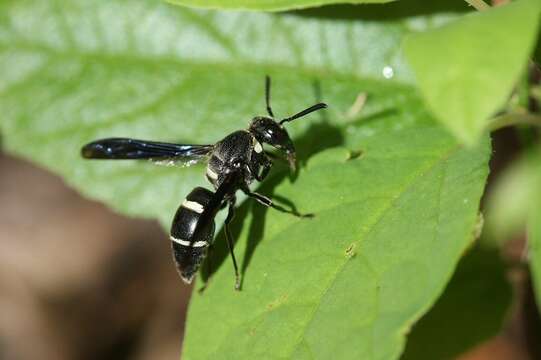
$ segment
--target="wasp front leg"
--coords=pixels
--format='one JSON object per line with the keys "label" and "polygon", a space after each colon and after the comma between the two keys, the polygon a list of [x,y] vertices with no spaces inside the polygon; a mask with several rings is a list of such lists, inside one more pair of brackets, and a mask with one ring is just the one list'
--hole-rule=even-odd
{"label": "wasp front leg", "polygon": [[264,154],[260,157],[262,158],[261,162],[261,169],[259,173],[255,175],[256,180],[260,182],[264,180],[267,176],[273,164],[271,160],[265,155]]}
{"label": "wasp front leg", "polygon": [[257,152],[254,151],[252,154],[251,160],[248,164],[248,169],[252,175],[258,182],[262,182],[267,176],[273,164],[273,163],[266,153],[261,151]]}

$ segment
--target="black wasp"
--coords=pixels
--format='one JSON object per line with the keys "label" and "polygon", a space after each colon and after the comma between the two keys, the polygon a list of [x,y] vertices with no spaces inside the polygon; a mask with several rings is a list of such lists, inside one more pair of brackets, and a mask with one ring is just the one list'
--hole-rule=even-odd
{"label": "black wasp", "polygon": [[286,154],[291,170],[295,169],[296,155],[293,143],[283,125],[310,113],[328,107],[323,103],[318,103],[290,117],[276,122],[270,105],[270,79],[267,75],[265,83],[265,97],[268,116],[257,116],[252,119],[247,130],[235,131],[213,145],[191,145],[167,143],[124,138],[110,138],[97,140],[82,147],[82,157],[90,159],[149,159],[157,163],[191,165],[201,161],[207,161],[206,178],[213,185],[215,192],[199,187],[191,191],[176,212],[172,224],[170,234],[174,259],[181,278],[189,284],[192,280],[213,241],[215,230],[214,218],[219,210],[228,206],[228,213],[225,222],[225,231],[227,243],[233,262],[236,278],[235,289],[239,290],[240,282],[237,265],[233,250],[233,242],[229,227],[234,215],[236,196],[236,192],[240,190],[263,205],[298,216],[303,216],[294,211],[290,211],[274,203],[270,198],[250,190],[249,185],[255,180],[259,182],[265,179],[272,165],[272,155],[263,149],[262,144],[267,144]]}

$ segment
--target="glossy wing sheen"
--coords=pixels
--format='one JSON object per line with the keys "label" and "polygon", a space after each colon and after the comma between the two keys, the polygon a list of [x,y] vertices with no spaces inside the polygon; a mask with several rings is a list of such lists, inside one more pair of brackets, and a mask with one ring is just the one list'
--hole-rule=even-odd
{"label": "glossy wing sheen", "polygon": [[83,157],[90,159],[150,159],[158,164],[167,165],[191,165],[206,159],[208,155],[213,148],[213,145],[194,145],[176,144],[150,141],[127,138],[107,138],[94,141],[85,145],[81,151]]}

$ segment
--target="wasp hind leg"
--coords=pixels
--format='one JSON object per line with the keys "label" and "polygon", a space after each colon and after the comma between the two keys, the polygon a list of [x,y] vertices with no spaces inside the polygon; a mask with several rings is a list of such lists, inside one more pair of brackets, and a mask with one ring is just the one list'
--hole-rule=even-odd
{"label": "wasp hind leg", "polygon": [[225,229],[226,239],[229,250],[233,263],[235,275],[235,290],[240,291],[240,278],[237,263],[234,252],[232,236],[230,230],[229,226],[234,216],[235,210],[235,197],[229,201],[228,214],[225,221]]}

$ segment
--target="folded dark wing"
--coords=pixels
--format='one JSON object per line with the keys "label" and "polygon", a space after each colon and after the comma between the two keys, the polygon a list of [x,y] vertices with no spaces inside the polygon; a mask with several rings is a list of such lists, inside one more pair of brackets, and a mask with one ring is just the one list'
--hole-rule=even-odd
{"label": "folded dark wing", "polygon": [[166,165],[191,165],[201,161],[206,160],[209,154],[213,150],[213,145],[199,145],[177,144],[142,140],[127,138],[107,138],[94,141],[83,146],[81,153],[84,158],[93,159],[149,159],[159,164]]}

